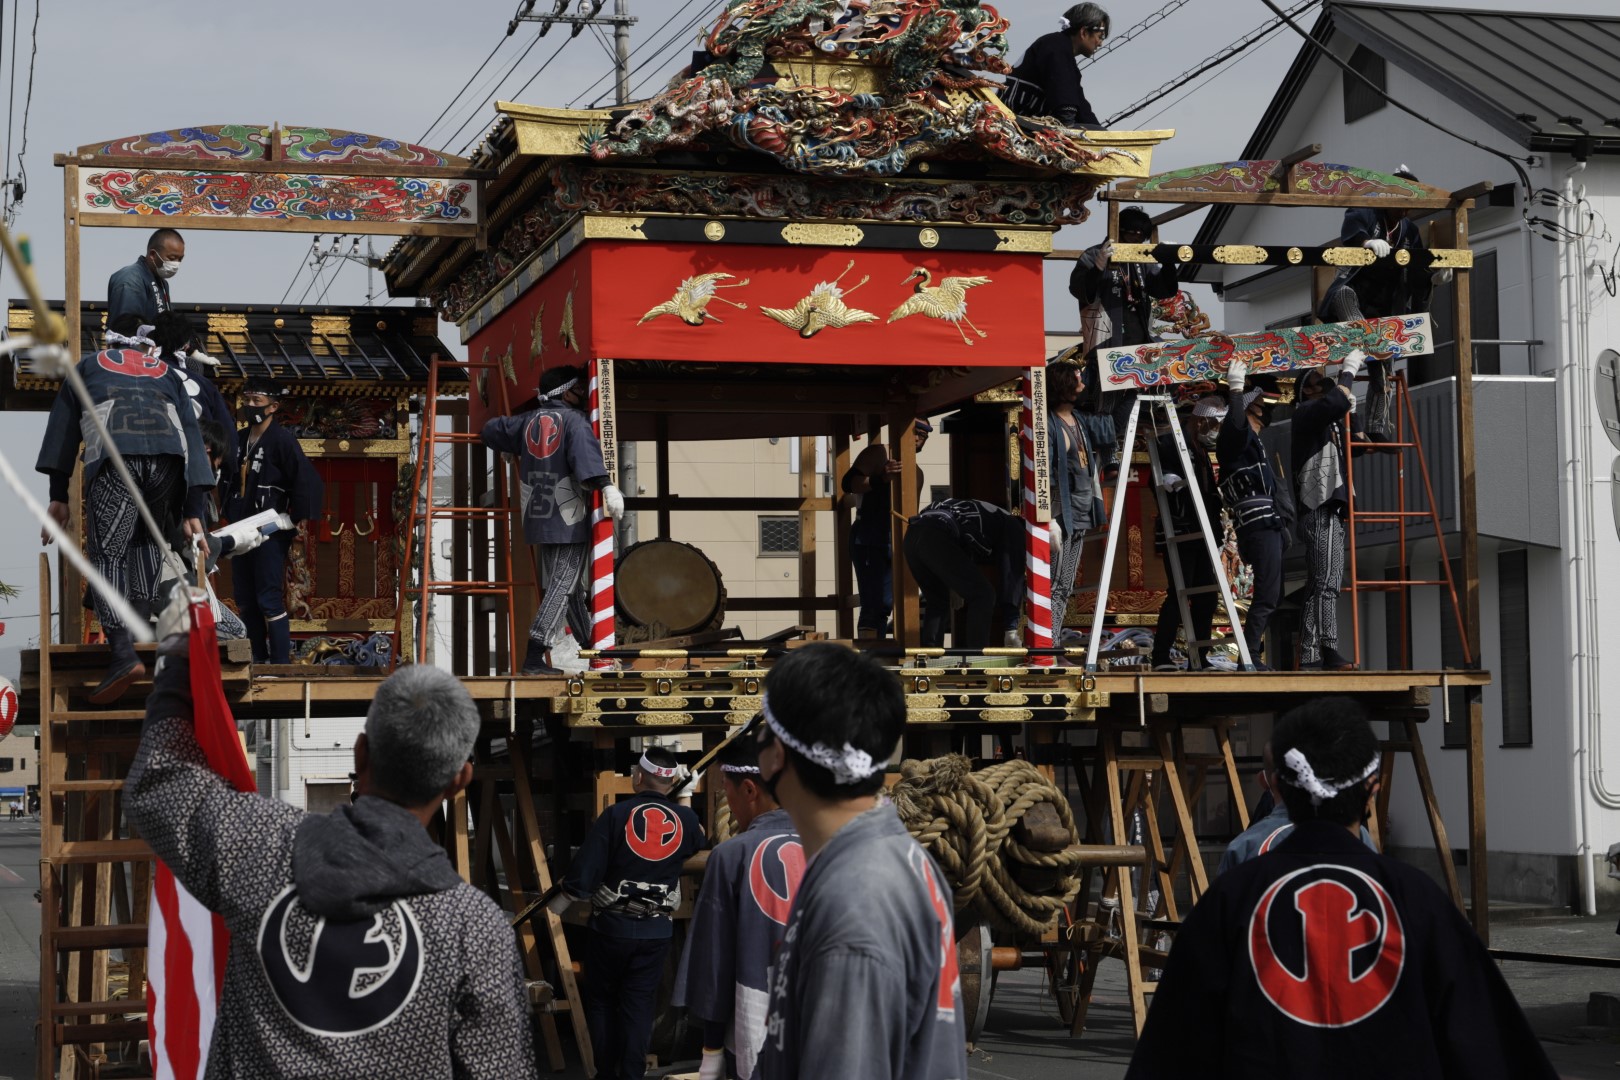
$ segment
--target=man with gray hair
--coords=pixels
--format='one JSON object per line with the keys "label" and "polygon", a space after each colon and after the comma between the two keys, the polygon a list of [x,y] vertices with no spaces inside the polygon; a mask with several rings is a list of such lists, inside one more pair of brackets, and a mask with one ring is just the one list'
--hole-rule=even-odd
{"label": "man with gray hair", "polygon": [[431,666],[406,666],[380,684],[354,748],[354,803],[320,816],[232,787],[206,764],[194,730],[184,600],[175,602],[160,625],[160,666],[124,795],[131,822],[190,894],[223,919],[230,933],[229,957],[208,1060],[209,1077],[309,1076],[532,1077],[536,1072],[527,1003],[513,934],[495,902],[459,877],[425,828],[473,776],[469,759],[480,724],[475,705],[456,678]]}

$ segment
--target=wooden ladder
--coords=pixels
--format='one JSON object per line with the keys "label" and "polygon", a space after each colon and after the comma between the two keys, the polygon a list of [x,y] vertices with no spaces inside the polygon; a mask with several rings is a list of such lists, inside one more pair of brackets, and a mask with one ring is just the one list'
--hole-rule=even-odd
{"label": "wooden ladder", "polygon": [[[1342,590],[1351,594],[1353,660],[1362,667],[1360,597],[1362,592],[1390,592],[1400,605],[1400,654],[1402,670],[1411,668],[1410,631],[1410,591],[1413,586],[1444,586],[1455,619],[1465,667],[1473,665],[1469,641],[1449,557],[1444,550],[1444,535],[1425,454],[1404,372],[1390,376],[1391,411],[1395,422],[1394,438],[1388,442],[1354,441],[1347,424],[1345,438],[1346,481],[1348,492],[1346,539],[1350,581]],[[1355,480],[1355,455],[1367,449],[1398,453],[1395,469],[1395,508],[1369,510],[1358,507]],[[1399,578],[1362,578],[1356,542],[1358,524],[1391,524],[1396,527]],[[1431,525],[1436,542],[1440,544],[1439,559],[1442,577],[1434,579],[1409,579],[1408,523],[1424,519]],[[1425,505],[1417,510],[1408,507],[1408,454],[1415,464]]]}
{"label": "wooden ladder", "polygon": [[[1122,860],[1105,872],[1098,901],[1069,930],[1073,942],[1087,956],[1070,1034],[1081,1034],[1099,960],[1111,957],[1124,961],[1135,1030],[1140,1035],[1154,984],[1145,971],[1163,967],[1167,955],[1144,941],[1144,934],[1174,931],[1182,918],[1175,887],[1184,873],[1194,903],[1208,890],[1209,877],[1197,844],[1192,812],[1211,768],[1222,768],[1236,792],[1240,790],[1226,720],[1200,720],[1183,723],[1166,719],[1150,719],[1145,725],[1100,718],[1095,747],[1075,747],[1074,762],[1086,811],[1086,844],[1131,844],[1127,825],[1140,811],[1145,859]],[[1215,754],[1188,754],[1184,730],[1210,729],[1216,745]],[[1150,909],[1143,907],[1129,868],[1140,865],[1144,871],[1143,894],[1150,879],[1158,885],[1159,898]],[[1159,821],[1160,806],[1167,797],[1177,826],[1175,841],[1167,847]],[[1124,737],[1128,731],[1146,734],[1146,745],[1128,746]],[[1082,871],[1081,898],[1089,896],[1089,866]],[[1247,812],[1240,796],[1237,800],[1240,823],[1247,828]],[[1103,835],[1104,821],[1112,832]]]}
{"label": "wooden ladder", "polygon": [[[481,434],[467,430],[439,431],[440,413],[449,414],[439,403],[442,370],[454,368],[466,371],[470,394],[486,393],[493,386],[502,416],[511,414],[506,378],[500,360],[462,361],[432,355],[423,406],[419,446],[400,582],[400,602],[396,611],[396,639],[404,642],[403,631],[412,620],[412,602],[416,604],[412,637],[416,663],[427,662],[430,611],[435,596],[486,597],[495,601],[503,626],[495,635],[494,667],[516,671],[521,664],[517,616],[517,591],[534,589],[534,577],[522,582],[514,577],[514,530],[521,529],[521,510],[512,499],[511,464],[496,455],[491,490],[474,505],[466,495],[471,489],[461,476],[453,476],[454,494],[450,503],[438,506],[435,499],[436,459],[442,448],[482,447]],[[495,574],[482,577],[471,567],[464,577],[437,578],[434,568],[434,523],[451,522],[460,536],[475,535],[492,541]]]}

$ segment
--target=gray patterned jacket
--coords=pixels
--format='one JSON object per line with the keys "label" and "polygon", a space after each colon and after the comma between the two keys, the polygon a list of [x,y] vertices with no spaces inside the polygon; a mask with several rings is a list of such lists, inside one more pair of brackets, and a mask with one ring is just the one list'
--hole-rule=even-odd
{"label": "gray patterned jacket", "polygon": [[528,1009],[513,935],[502,913],[486,895],[460,879],[417,819],[396,805],[369,796],[327,815],[314,815],[252,793],[237,793],[208,768],[193,731],[188,665],[182,657],[166,657],[149,702],[142,740],[125,787],[130,820],[195,899],[223,916],[232,938],[206,1077],[527,1078],[536,1074]]}

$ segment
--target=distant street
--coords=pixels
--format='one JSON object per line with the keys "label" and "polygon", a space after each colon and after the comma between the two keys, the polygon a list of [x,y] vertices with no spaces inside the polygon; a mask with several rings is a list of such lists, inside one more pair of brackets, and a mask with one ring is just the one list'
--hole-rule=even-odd
{"label": "distant street", "polygon": [[34,1028],[38,1018],[40,959],[39,949],[40,911],[34,895],[40,884],[38,865],[41,826],[30,818],[12,822],[0,813],[0,1080],[21,1080],[35,1076],[36,1056]]}

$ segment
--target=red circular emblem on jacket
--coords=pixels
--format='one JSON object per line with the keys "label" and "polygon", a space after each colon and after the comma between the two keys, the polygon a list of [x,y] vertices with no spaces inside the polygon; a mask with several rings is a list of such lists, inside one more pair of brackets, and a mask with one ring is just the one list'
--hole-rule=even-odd
{"label": "red circular emblem on jacket", "polygon": [[98,365],[107,371],[131,377],[152,378],[159,378],[165,375],[169,369],[167,363],[157,358],[133,349],[119,349],[100,352],[97,356]]}
{"label": "red circular emblem on jacket", "polygon": [[539,459],[549,458],[559,449],[562,437],[561,430],[555,417],[546,413],[542,413],[529,422],[525,432],[527,449],[532,456]]}
{"label": "red circular emblem on jacket", "polygon": [[752,853],[749,869],[749,887],[754,903],[767,918],[779,925],[786,925],[793,901],[805,869],[806,861],[801,843],[792,835],[775,835],[761,842]]}
{"label": "red circular emblem on jacket", "polygon": [[1405,941],[1403,927],[1392,900],[1381,885],[1360,871],[1342,865],[1320,864],[1294,871],[1270,885],[1251,916],[1248,935],[1250,961],[1262,993],[1278,1009],[1296,1022],[1315,1027],[1346,1028],[1371,1017],[1392,998],[1404,968]]}
{"label": "red circular emblem on jacket", "polygon": [[0,738],[4,738],[12,731],[20,711],[20,702],[17,692],[12,684],[7,680],[0,678]]}
{"label": "red circular emblem on jacket", "polygon": [[663,806],[649,803],[635,808],[627,819],[625,833],[627,844],[634,853],[645,860],[656,862],[670,857],[680,848],[683,831],[679,817]]}

